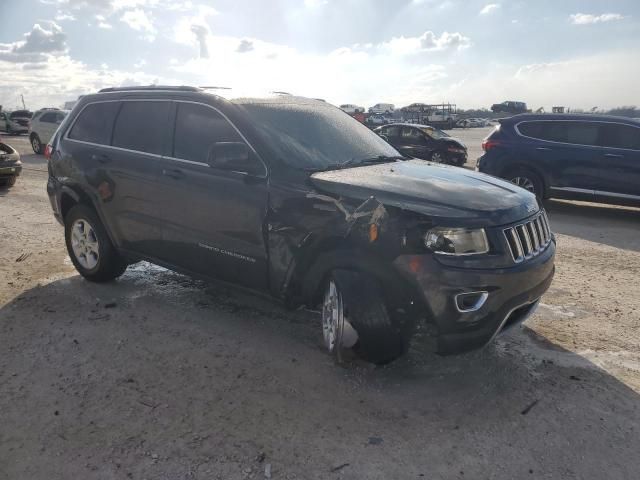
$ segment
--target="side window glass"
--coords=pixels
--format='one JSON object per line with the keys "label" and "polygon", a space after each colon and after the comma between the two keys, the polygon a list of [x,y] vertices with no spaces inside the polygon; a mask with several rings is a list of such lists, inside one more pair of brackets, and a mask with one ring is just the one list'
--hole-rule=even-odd
{"label": "side window glass", "polygon": [[234,128],[223,116],[213,109],[203,105],[178,102],[174,139],[173,157],[197,162],[206,163],[208,159],[211,147],[218,142],[242,142],[242,139]]}
{"label": "side window glass", "polygon": [[392,126],[385,129],[384,129],[383,133],[389,137],[390,138],[396,138],[400,136],[400,127],[396,126]]}
{"label": "side window glass", "polygon": [[593,122],[567,122],[567,142],[572,144],[593,146],[598,145],[599,129],[600,128],[598,124]]}
{"label": "side window glass", "polygon": [[127,101],[123,103],[117,118],[113,134],[113,146],[130,150],[162,155],[167,131],[167,124],[170,102],[146,101]]}
{"label": "side window glass", "polygon": [[567,126],[566,122],[548,121],[550,122],[542,122],[542,128],[541,133],[539,138],[546,140],[557,142],[567,143]]}
{"label": "side window glass", "polygon": [[619,148],[636,150],[640,150],[640,128],[633,127],[628,125],[616,124],[605,124],[602,128],[602,136],[600,144],[605,147],[614,148]]}
{"label": "side window glass", "polygon": [[530,122],[524,122],[520,123],[517,127],[519,132],[523,135],[529,137],[540,139],[542,138],[542,133],[544,122],[539,122],[534,121]]}
{"label": "side window glass", "polygon": [[75,122],[69,134],[69,138],[87,142],[105,145],[109,145],[114,120],[120,104],[119,102],[104,102],[91,104],[84,108]]}

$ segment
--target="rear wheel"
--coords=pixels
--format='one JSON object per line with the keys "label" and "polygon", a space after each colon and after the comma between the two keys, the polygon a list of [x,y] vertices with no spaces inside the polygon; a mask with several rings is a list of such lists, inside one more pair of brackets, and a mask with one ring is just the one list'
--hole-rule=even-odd
{"label": "rear wheel", "polygon": [[323,334],[326,348],[340,360],[343,349],[351,349],[364,360],[377,364],[386,364],[396,359],[404,353],[407,347],[400,329],[395,326],[388,313],[380,287],[375,279],[363,273],[347,270],[334,270],[326,283],[322,313]]}
{"label": "rear wheel", "polygon": [[31,144],[33,151],[37,154],[41,154],[43,153],[42,144],[37,134],[33,133],[31,137]]}
{"label": "rear wheel", "polygon": [[65,237],[68,253],[77,271],[88,280],[95,282],[107,282],[120,276],[126,270],[127,264],[118,253],[111,242],[103,226],[94,210],[84,205],[80,204],[71,208],[65,218]]}

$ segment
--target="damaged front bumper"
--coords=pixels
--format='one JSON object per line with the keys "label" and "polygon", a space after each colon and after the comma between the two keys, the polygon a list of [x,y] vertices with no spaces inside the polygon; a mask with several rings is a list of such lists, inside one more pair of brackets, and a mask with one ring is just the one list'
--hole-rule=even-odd
{"label": "damaged front bumper", "polygon": [[555,239],[542,254],[526,262],[508,268],[486,269],[459,268],[443,265],[432,255],[404,255],[397,258],[394,263],[396,268],[412,286],[424,305],[428,319],[436,326],[438,331],[437,344],[438,353],[445,355],[460,353],[480,348],[492,341],[496,336],[512,326],[521,323],[535,311],[540,298],[550,286],[554,273]]}

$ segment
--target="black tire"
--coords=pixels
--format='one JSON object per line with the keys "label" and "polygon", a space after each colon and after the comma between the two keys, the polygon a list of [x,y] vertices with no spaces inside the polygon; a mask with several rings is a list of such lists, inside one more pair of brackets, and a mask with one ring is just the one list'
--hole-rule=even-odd
{"label": "black tire", "polygon": [[37,134],[33,133],[31,136],[30,141],[34,153],[38,154],[42,154],[43,152],[42,144]]}
{"label": "black tire", "polygon": [[16,182],[17,178],[18,177],[14,175],[6,179],[5,184],[9,188],[14,186]]}
{"label": "black tire", "polygon": [[[518,168],[508,172],[505,178],[511,182],[524,188],[535,194],[538,198],[542,199],[545,198],[544,191],[544,184],[540,176],[534,172],[525,168]],[[531,187],[522,185],[526,180],[530,183]],[[523,179],[518,182],[517,179]]]}
{"label": "black tire", "polygon": [[386,364],[398,358],[407,351],[408,345],[401,330],[391,319],[384,301],[384,296],[378,282],[372,277],[361,272],[346,270],[334,270],[331,276],[342,296],[344,307],[345,317],[351,324],[358,334],[358,340],[354,347],[354,352],[365,360],[380,365]]}
{"label": "black tire", "polygon": [[[65,240],[69,256],[77,271],[85,278],[90,281],[99,283],[111,281],[122,275],[127,268],[127,264],[117,251],[111,242],[101,221],[93,209],[83,204],[78,204],[70,209],[65,218]],[[88,223],[93,231],[98,243],[98,253],[97,263],[92,269],[82,265],[80,260],[77,258],[72,246],[72,230],[74,223],[79,220],[84,221]]]}

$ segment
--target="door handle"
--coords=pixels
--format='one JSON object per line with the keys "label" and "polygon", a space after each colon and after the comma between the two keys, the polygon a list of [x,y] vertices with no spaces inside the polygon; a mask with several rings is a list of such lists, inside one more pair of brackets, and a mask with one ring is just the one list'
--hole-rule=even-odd
{"label": "door handle", "polygon": [[176,169],[163,169],[162,171],[162,175],[175,179],[180,179],[184,177],[184,174],[182,170]]}
{"label": "door handle", "polygon": [[91,157],[92,160],[104,164],[108,163],[111,161],[110,157],[104,154],[92,154]]}
{"label": "door handle", "polygon": [[624,158],[624,156],[620,154],[617,154],[607,153],[603,155],[608,158]]}

